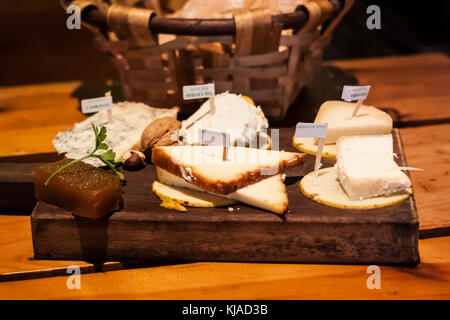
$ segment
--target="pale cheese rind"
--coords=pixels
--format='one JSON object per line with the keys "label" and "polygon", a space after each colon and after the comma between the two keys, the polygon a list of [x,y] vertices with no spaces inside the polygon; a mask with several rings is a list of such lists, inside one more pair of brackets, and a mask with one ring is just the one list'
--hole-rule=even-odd
{"label": "pale cheese rind", "polygon": [[183,187],[170,186],[160,182],[154,181],[152,185],[152,191],[163,201],[171,200],[177,202],[183,206],[202,207],[217,207],[231,205],[237,203],[237,200],[230,199],[206,193],[202,191],[195,190]]}
{"label": "pale cheese rind", "polygon": [[399,192],[385,196],[381,196],[360,200],[354,200],[350,199],[337,178],[337,173],[335,167],[331,167],[318,170],[318,173],[312,172],[305,176],[299,183],[299,188],[304,195],[314,201],[326,205],[343,209],[371,209],[389,206],[405,200],[412,194],[412,189],[408,188],[400,192]]}
{"label": "pale cheese rind", "polygon": [[[314,138],[310,137],[295,137],[294,135],[292,142],[293,146],[298,150],[305,153],[315,156],[317,153],[318,147],[319,146],[314,143]],[[336,144],[327,144],[329,145],[324,145],[322,151],[322,158],[336,158]]]}

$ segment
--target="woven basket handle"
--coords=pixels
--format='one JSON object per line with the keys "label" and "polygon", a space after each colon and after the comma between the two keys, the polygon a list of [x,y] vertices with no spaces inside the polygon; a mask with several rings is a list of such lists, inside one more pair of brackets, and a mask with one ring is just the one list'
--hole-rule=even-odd
{"label": "woven basket handle", "polygon": [[115,5],[111,5],[107,11],[107,23],[110,30],[114,32],[119,39],[130,39],[130,47],[148,47],[157,45],[157,42],[155,38],[152,34],[149,27],[150,20],[155,16],[155,12],[153,10]]}
{"label": "woven basket handle", "polygon": [[[172,18],[157,16],[152,18],[149,28],[153,34],[166,33],[177,35],[211,36],[230,35],[234,35],[236,30],[234,20],[232,19],[190,19]],[[84,7],[82,15],[83,21],[96,27],[104,33],[108,31],[108,26],[104,1],[100,5],[98,0],[89,0],[79,1],[77,0],[72,2],[90,2],[90,5]],[[283,14],[271,15],[272,23],[282,23],[284,29],[292,29],[297,30],[304,27],[308,19],[308,12],[306,7],[299,6],[295,12]],[[355,0],[345,0],[343,8],[341,0],[316,0],[312,2],[326,2],[331,4],[332,10],[333,21],[330,26],[334,25],[335,16],[342,16],[342,11],[348,11]],[[329,4],[322,4],[322,11],[326,8],[330,8]]]}

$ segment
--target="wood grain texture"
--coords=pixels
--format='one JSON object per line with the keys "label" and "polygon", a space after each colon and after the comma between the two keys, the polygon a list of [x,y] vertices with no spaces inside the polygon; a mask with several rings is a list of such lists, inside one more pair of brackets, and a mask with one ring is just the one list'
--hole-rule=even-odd
{"label": "wood grain texture", "polygon": [[68,290],[66,286],[67,276],[61,276],[43,279],[5,282],[0,283],[0,299],[7,299],[77,299],[450,299],[450,293],[448,285],[450,280],[450,237],[420,240],[419,247],[422,263],[414,268],[381,266],[381,290],[369,290],[366,285],[368,277],[366,265],[323,265],[252,263],[196,263],[149,268],[116,271],[81,275],[81,290]]}
{"label": "wood grain texture", "polygon": [[0,124],[2,141],[0,144],[0,156],[5,156],[46,152],[54,152],[52,141],[58,132],[73,126],[74,122],[79,122],[87,117],[78,110],[79,104],[77,97],[71,97],[71,94],[82,84],[79,82],[69,82],[56,84],[34,85],[0,88]]}
{"label": "wood grain texture", "polygon": [[[241,203],[233,206],[234,211],[230,212],[225,208],[189,208],[186,214],[160,207],[160,200],[152,193],[150,185],[155,179],[155,169],[151,164],[139,172],[125,172],[127,183],[123,188],[124,209],[113,213],[107,218],[95,221],[74,217],[71,213],[41,201],[31,215],[34,254],[39,259],[141,260],[152,259],[191,261],[243,261],[398,264],[416,265],[419,261],[417,248],[418,234],[418,220],[413,197],[392,206],[368,210],[345,210],[319,204],[305,197],[298,189],[298,177],[312,170],[314,158],[309,156],[309,164],[288,171],[288,176],[297,177],[296,181],[286,187],[289,200],[288,212],[282,217]],[[284,128],[279,131],[279,147],[287,151],[295,151],[291,143],[294,129]],[[394,130],[394,149],[398,156],[399,165],[406,165],[398,131]]]}
{"label": "wood grain texture", "polygon": [[334,66],[338,67],[357,77],[360,85],[372,85],[371,90],[364,103],[386,109],[400,125],[443,122],[450,122],[450,91],[448,87],[450,80],[450,60],[445,54],[422,54],[418,55],[392,57],[346,60],[329,62]]}
{"label": "wood grain texture", "polygon": [[[421,263],[416,268],[382,267],[382,278],[387,277],[380,290],[366,290],[365,283],[367,277],[364,266],[254,264],[240,263],[201,263],[101,273],[83,276],[82,291],[67,290],[65,285],[67,277],[61,277],[0,283],[0,294],[1,298],[113,298],[123,299],[132,298],[194,298],[215,299],[236,298],[341,299],[449,299],[450,237],[419,240]],[[405,114],[407,122],[420,124],[429,121],[448,121],[449,114],[448,87],[439,82],[448,75],[448,57],[438,54],[422,54],[411,56],[378,58],[330,62],[359,78],[362,85],[367,80],[374,86],[367,101],[373,104],[394,101],[385,105],[394,109],[396,114]],[[54,151],[50,141],[56,132],[85,117],[77,111],[78,100],[70,96],[77,87],[73,82],[0,88],[0,105],[2,126],[0,126],[0,155],[29,154]],[[1,263],[2,274],[12,274],[26,270],[40,276],[48,270],[60,269],[47,275],[65,274],[66,261],[48,260],[32,260],[30,217],[13,217],[0,215]],[[437,181],[426,181],[425,187],[432,187],[432,192],[428,193],[415,182],[422,174],[426,175],[434,169],[432,160],[420,151],[425,145],[408,143],[410,133],[422,128],[402,129],[409,165],[428,169],[425,173],[412,173],[420,220],[422,211],[433,213],[435,206],[445,208],[443,201],[448,198],[448,192],[438,201],[430,201],[429,194],[435,196],[449,180],[444,171],[437,170],[438,176],[429,177]],[[38,106],[52,109],[50,120],[38,122],[34,117],[39,111]],[[433,96],[416,87],[418,94],[410,88],[413,79],[433,91]],[[64,109],[70,119],[53,118],[53,113]],[[403,75],[396,81],[399,71],[410,75],[410,80]],[[4,124],[8,127],[11,122],[15,124],[5,131]],[[438,167],[445,169],[445,164],[438,163]],[[388,96],[381,89],[386,87]],[[391,82],[391,86],[383,85]],[[424,166],[422,161],[429,164]]]}
{"label": "wood grain texture", "polygon": [[425,126],[416,128],[405,128],[401,130],[406,152],[407,159],[410,166],[420,168],[425,170],[424,172],[412,171],[410,172],[416,196],[416,200],[419,214],[420,232],[421,237],[426,237],[444,235],[450,235],[450,196],[450,124],[442,124],[444,125]]}
{"label": "wood grain texture", "polygon": [[9,280],[26,279],[66,274],[67,267],[74,265],[79,266],[83,273],[119,269],[123,268],[122,264],[118,262],[94,263],[82,261],[54,261],[38,260],[34,259],[33,254],[30,219],[29,216],[14,216],[2,215],[0,221],[0,246],[2,253],[0,256],[0,282]]}

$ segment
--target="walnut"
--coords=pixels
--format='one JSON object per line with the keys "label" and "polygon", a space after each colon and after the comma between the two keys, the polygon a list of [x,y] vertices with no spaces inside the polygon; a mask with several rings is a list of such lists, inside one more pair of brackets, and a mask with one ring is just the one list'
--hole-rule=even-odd
{"label": "walnut", "polygon": [[181,126],[181,122],[171,117],[164,117],[155,120],[148,124],[144,130],[141,137],[141,149],[146,155],[148,160],[152,149],[156,146],[167,146],[172,145],[177,143],[177,140],[174,136],[174,132],[178,130]]}

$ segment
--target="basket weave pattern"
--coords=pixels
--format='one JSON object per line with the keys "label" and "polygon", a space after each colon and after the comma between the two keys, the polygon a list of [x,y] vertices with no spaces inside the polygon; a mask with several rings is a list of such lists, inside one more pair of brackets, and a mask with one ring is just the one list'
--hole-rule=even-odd
{"label": "basket weave pattern", "polygon": [[115,5],[107,6],[101,5],[96,1],[74,1],[82,9],[93,4],[106,13],[109,31],[107,37],[94,27],[89,26],[93,32],[96,45],[99,50],[105,52],[117,69],[121,79],[125,98],[131,101],[140,101],[156,107],[166,107],[179,106],[183,114],[194,111],[195,105],[182,99],[182,86],[214,82],[216,93],[228,91],[249,96],[261,107],[268,118],[278,120],[283,118],[316,64],[321,62],[323,48],[331,41],[332,31],[351,6],[354,0],[347,0],[339,14],[322,30],[325,22],[330,18],[332,11],[330,2],[323,0],[310,0],[303,5],[308,13],[307,24],[296,33],[291,30],[282,30],[283,24],[271,22],[269,9],[246,10],[242,9],[234,13],[236,32],[235,36],[190,36],[152,35],[148,25],[154,14],[153,10]]}

